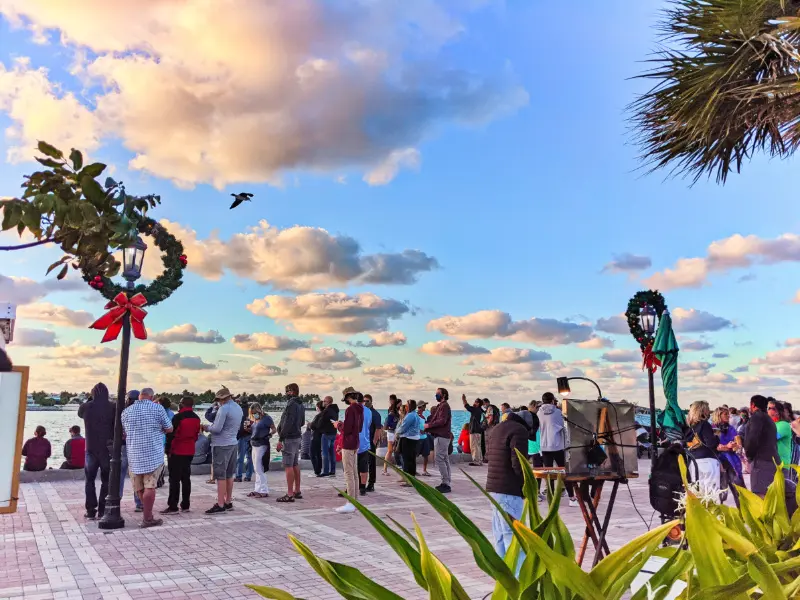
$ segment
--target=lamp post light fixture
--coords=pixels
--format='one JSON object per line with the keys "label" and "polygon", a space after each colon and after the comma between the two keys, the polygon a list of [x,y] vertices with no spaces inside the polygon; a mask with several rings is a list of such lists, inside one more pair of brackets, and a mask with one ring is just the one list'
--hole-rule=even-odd
{"label": "lamp post light fixture", "polygon": [[[122,339],[119,374],[115,412],[115,419],[113,445],[110,463],[109,484],[104,513],[98,524],[99,529],[118,529],[125,527],[125,522],[121,515],[121,504],[120,483],[124,477],[121,471],[122,432],[121,416],[125,406],[127,391],[127,381],[131,331],[130,312],[126,311],[123,316],[122,327]],[[123,276],[127,281],[127,288],[130,293],[134,288],[134,282],[140,278],[145,253],[148,246],[138,237],[131,245],[123,249]]]}
{"label": "lamp post light fixture", "polygon": [[[651,443],[650,455],[651,457],[651,469],[655,468],[657,457],[657,436],[656,431],[657,425],[654,386],[654,371],[649,366],[647,369],[648,376],[649,398],[650,411]],[[656,324],[657,314],[655,308],[645,303],[641,308],[639,317],[641,327],[647,337],[652,339],[656,330]]]}
{"label": "lamp post light fixture", "polygon": [[569,381],[574,380],[581,380],[590,382],[596,387],[598,394],[597,401],[605,401],[599,386],[594,380],[586,377],[557,377],[558,392],[564,398],[568,397],[571,392]]}

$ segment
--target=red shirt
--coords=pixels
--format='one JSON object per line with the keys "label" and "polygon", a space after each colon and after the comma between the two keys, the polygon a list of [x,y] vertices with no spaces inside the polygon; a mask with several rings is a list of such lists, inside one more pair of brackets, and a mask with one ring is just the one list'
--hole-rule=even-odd
{"label": "red shirt", "polygon": [[360,433],[363,427],[363,413],[364,407],[357,402],[353,401],[348,407],[345,412],[343,431],[343,449],[354,450],[359,450],[359,439]]}
{"label": "red shirt", "polygon": [[470,434],[468,430],[462,430],[457,442],[461,447],[463,452],[468,454],[471,453]]}
{"label": "red shirt", "polygon": [[173,417],[173,432],[168,435],[167,443],[169,448],[168,453],[180,456],[194,456],[195,452],[195,444],[198,438],[201,428],[201,422],[199,416],[190,408],[181,408],[177,414]]}
{"label": "red shirt", "polygon": [[84,437],[76,437],[66,441],[64,448],[64,454],[67,462],[70,467],[76,469],[85,467],[85,461],[86,443]]}

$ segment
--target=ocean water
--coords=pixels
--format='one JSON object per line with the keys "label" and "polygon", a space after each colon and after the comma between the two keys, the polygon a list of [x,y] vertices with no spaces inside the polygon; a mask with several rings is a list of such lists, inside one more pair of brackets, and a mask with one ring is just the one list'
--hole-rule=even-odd
{"label": "ocean water", "polygon": [[[83,420],[78,418],[77,410],[63,411],[27,411],[24,430],[24,440],[33,437],[35,428],[40,425],[44,426],[47,432],[46,438],[50,440],[52,448],[52,456],[48,463],[50,467],[59,468],[64,459],[63,452],[64,443],[69,439],[69,428],[74,425],[80,426],[83,433],[84,427]],[[470,414],[463,410],[452,410],[452,430],[455,438],[457,439],[464,423],[468,422]],[[269,414],[277,423],[280,418],[280,412],[270,412]],[[385,409],[377,409],[384,420],[389,412]],[[313,418],[314,413],[308,410],[307,415],[308,422]],[[198,413],[202,416],[206,410],[198,408]],[[273,459],[278,460],[280,456],[273,452]]]}

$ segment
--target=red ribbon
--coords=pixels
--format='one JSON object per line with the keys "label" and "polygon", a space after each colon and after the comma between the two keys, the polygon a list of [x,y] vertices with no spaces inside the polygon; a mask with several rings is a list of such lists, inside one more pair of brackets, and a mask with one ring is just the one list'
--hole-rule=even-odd
{"label": "red ribbon", "polygon": [[646,369],[654,373],[657,369],[662,363],[660,359],[653,353],[652,346],[652,342],[650,342],[647,347],[643,351],[643,361],[642,370]]}
{"label": "red ribbon", "polygon": [[143,321],[148,312],[140,308],[147,304],[147,300],[140,292],[129,299],[125,292],[121,292],[104,307],[109,311],[93,323],[89,328],[101,330],[106,330],[101,343],[116,340],[122,328],[122,321],[125,314],[129,312],[131,317],[131,324],[133,335],[138,339],[143,340],[147,339],[147,333]]}

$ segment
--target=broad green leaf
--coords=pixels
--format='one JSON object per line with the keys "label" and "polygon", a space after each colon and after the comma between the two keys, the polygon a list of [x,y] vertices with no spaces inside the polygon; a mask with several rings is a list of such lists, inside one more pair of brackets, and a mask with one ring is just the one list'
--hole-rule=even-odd
{"label": "broad green leaf", "polygon": [[676,550],[663,566],[648,580],[649,586],[645,586],[641,588],[632,596],[631,600],[663,600],[672,588],[673,584],[684,576],[686,572],[692,568],[693,564],[692,556],[690,552],[683,550]]}
{"label": "broad green leaf", "polygon": [[100,185],[92,177],[84,176],[80,180],[81,187],[86,198],[97,207],[101,207],[106,198],[106,193]]}
{"label": "broad green leaf", "polygon": [[72,149],[70,156],[70,160],[73,166],[73,170],[80,171],[82,167],[83,163],[83,157],[81,152],[76,149]]}
{"label": "broad green leaf", "polygon": [[791,529],[785,502],[785,487],[784,470],[779,466],[776,470],[773,482],[769,487],[764,499],[764,510],[763,521],[770,531],[774,540],[779,540],[788,535]]}
{"label": "broad green leaf", "polygon": [[48,274],[54,269],[59,266],[64,264],[66,261],[70,260],[70,256],[65,256],[60,259],[49,266],[46,272],[46,274]]}
{"label": "broad green leaf", "polygon": [[787,600],[782,586],[777,576],[770,565],[757,553],[748,556],[748,572],[753,579],[762,591],[765,598],[772,600]]}
{"label": "broad green leaf", "polygon": [[107,177],[104,184],[107,189],[110,188],[117,186],[117,182],[112,178],[111,177]]}
{"label": "broad green leaf", "polygon": [[715,519],[702,505],[700,501],[691,491],[686,491],[686,535],[695,560],[698,579],[701,589],[732,583],[736,578],[735,572],[723,550],[722,540],[713,523]]}
{"label": "broad green leaf", "polygon": [[453,576],[437,557],[431,553],[426,543],[422,531],[412,512],[412,514],[415,530],[419,543],[422,569],[426,582],[427,580],[430,600],[452,600],[452,584]]}
{"label": "broad green leaf", "polygon": [[35,160],[44,166],[56,169],[61,167],[62,163],[56,161],[50,158],[35,157]]}
{"label": "broad green leaf", "polygon": [[[739,577],[732,583],[721,586],[715,586],[701,591],[699,600],[730,600],[733,598],[749,598],[748,591],[755,587],[755,583],[748,573]],[[689,598],[697,598],[697,595],[689,594]]]}
{"label": "broad green leaf", "polygon": [[88,165],[81,170],[80,169],[79,177],[81,180],[85,177],[95,178],[101,175],[104,170],[106,169],[106,165],[101,163],[95,163]]}
{"label": "broad green leaf", "polygon": [[44,141],[39,141],[37,147],[40,152],[52,158],[60,159],[63,158],[63,153],[59,150],[53,146]]}
{"label": "broad green leaf", "polygon": [[4,205],[3,212],[2,230],[4,231],[16,227],[22,215],[21,210],[18,210],[16,205],[8,203]]}
{"label": "broad green leaf", "polygon": [[263,597],[273,600],[302,600],[282,590],[275,588],[264,586],[252,585],[248,584],[244,587],[251,589]]}
{"label": "broad green leaf", "polygon": [[64,265],[63,267],[58,274],[57,277],[58,280],[62,280],[67,274],[69,265]]}

